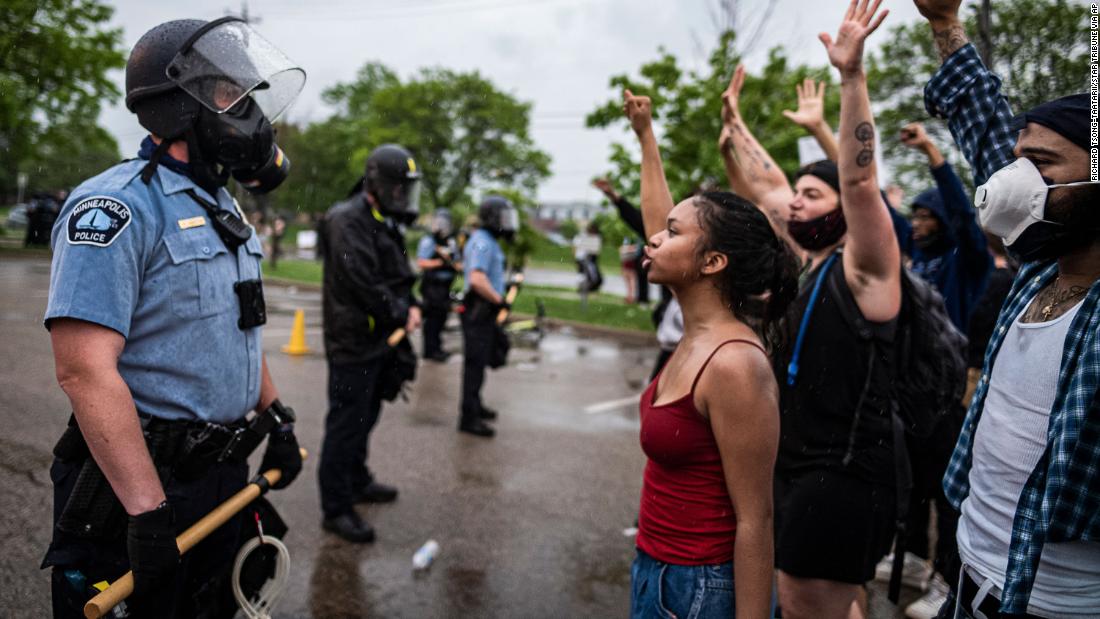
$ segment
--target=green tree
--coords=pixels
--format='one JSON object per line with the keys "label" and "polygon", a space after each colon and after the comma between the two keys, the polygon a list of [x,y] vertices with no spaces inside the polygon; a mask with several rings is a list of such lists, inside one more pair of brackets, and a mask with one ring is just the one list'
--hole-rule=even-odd
{"label": "green tree", "polygon": [[536,148],[529,134],[531,105],[502,92],[476,72],[463,73],[439,68],[424,69],[404,82],[382,64],[369,63],[360,70],[355,81],[328,89],[323,96],[339,110],[331,119],[311,125],[300,132],[288,129],[285,147],[293,163],[302,162],[288,180],[288,191],[277,197],[284,208],[322,210],[345,195],[361,173],[370,150],[383,143],[400,143],[412,152],[423,175],[422,205],[426,210],[472,204],[474,190],[515,189],[530,197],[540,181],[549,175],[549,155]]}
{"label": "green tree", "polygon": [[[589,127],[621,126],[629,133],[629,125],[622,113],[621,91],[625,88],[652,98],[655,119],[661,131],[659,139],[666,173],[674,199],[683,198],[702,185],[716,183],[725,185],[722,163],[716,144],[721,127],[721,96],[740,58],[735,46],[735,34],[728,32],[721,36],[703,72],[685,71],[672,54],[661,49],[659,58],[642,65],[637,78],[626,75],[612,76],[610,85],[615,93],[612,98],[588,115],[586,122]],[[817,68],[791,64],[780,48],[770,50],[766,64],[758,74],[747,75],[741,99],[741,109],[750,128],[786,172],[791,175],[798,167],[797,140],[807,133],[781,115],[783,109],[795,109],[797,102],[795,86],[808,76],[832,84],[831,73],[824,66]],[[623,143],[613,143],[609,160],[614,170],[609,174],[626,195],[638,195],[640,187],[639,162]],[[837,88],[829,88],[826,94],[826,115],[835,118],[839,105]]]}
{"label": "green tree", "polygon": [[[1066,0],[999,0],[991,6],[989,37],[992,70],[1003,78],[1003,91],[1015,111],[1022,111],[1054,98],[1088,90],[1089,33],[1087,4]],[[932,185],[925,158],[902,145],[896,134],[908,122],[923,121],[930,136],[946,154],[954,142],[944,122],[930,119],[924,107],[923,88],[941,64],[928,23],[920,21],[894,26],[882,40],[882,46],[868,58],[868,83],[885,154],[894,170],[896,180],[911,194]],[[966,32],[976,43],[978,39],[978,17],[976,9],[966,17]],[[972,177],[962,157],[949,157],[960,166],[959,174],[968,184]]]}
{"label": "green tree", "polygon": [[558,227],[558,231],[561,236],[570,241],[579,233],[580,229],[579,224],[574,219],[570,218],[561,222]]}
{"label": "green tree", "polygon": [[[114,10],[96,0],[7,0],[0,14],[0,197],[14,194],[17,173],[28,171],[33,188],[47,188],[35,174],[44,163],[55,163],[67,150],[74,155],[95,158],[72,164],[68,169],[84,173],[88,170],[97,171],[119,160],[117,145],[88,119],[97,118],[103,102],[118,99],[119,90],[107,75],[108,71],[125,65],[120,29],[105,28]],[[53,182],[70,184],[77,179],[60,175]],[[92,138],[93,144],[76,144],[80,138]]]}

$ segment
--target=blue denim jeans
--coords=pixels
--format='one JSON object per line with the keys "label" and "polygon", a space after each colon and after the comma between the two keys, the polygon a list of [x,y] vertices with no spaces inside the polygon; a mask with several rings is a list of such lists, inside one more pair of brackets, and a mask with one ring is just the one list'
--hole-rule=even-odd
{"label": "blue denim jeans", "polygon": [[720,617],[727,619],[734,616],[734,586],[732,562],[713,565],[691,566],[673,565],[657,560],[638,549],[631,570],[632,595],[631,606],[631,619],[661,618],[666,619],[707,619]]}

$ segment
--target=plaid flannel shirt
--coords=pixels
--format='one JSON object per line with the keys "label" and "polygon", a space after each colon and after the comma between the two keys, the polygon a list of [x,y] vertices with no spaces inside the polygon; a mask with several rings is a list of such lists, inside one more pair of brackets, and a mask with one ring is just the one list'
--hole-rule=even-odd
{"label": "plaid flannel shirt", "polygon": [[[1100,313],[1100,281],[1092,285],[1071,325],[1063,349],[1055,399],[1050,414],[1046,449],[1024,486],[1014,516],[1006,576],[1000,607],[1002,613],[1025,613],[1045,542],[1100,541]],[[949,58],[925,88],[925,105],[930,114],[948,118],[950,130],[974,169],[976,183],[981,184],[994,172],[1014,159],[1012,149],[1016,138],[1010,129],[1011,111],[1000,91],[1000,80],[983,66],[974,48],[968,44]],[[958,510],[970,490],[969,475],[972,462],[975,433],[987,393],[991,372],[1004,337],[1015,320],[1058,273],[1056,262],[1024,264],[1000,314],[985,354],[983,371],[943,482],[946,496]]]}

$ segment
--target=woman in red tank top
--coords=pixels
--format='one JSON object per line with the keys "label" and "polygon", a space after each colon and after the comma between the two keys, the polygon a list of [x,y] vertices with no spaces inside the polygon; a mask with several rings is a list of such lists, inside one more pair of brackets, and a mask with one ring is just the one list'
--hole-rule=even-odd
{"label": "woman in red tank top", "polygon": [[786,244],[777,237],[765,215],[749,201],[727,192],[706,192],[673,206],[651,128],[648,99],[626,93],[625,111],[642,143],[642,209],[649,240],[642,268],[648,268],[650,281],[670,287],[683,309],[684,336],[672,356],[641,398],[641,445],[648,459],[644,475],[635,560],[632,570],[632,617],[730,617],[770,617],[773,571],[772,485],[779,431],[778,388],[762,342],[798,292],[798,263]]}

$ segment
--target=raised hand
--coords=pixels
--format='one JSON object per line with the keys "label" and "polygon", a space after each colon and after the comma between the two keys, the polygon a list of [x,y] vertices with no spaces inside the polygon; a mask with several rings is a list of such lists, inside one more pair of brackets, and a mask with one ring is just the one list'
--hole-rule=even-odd
{"label": "raised hand", "polygon": [[639,136],[652,130],[652,104],[650,98],[646,96],[636,96],[628,89],[623,92],[624,108],[624,113],[629,120],[635,133]]}
{"label": "raised hand", "polygon": [[618,198],[618,195],[608,178],[598,178],[593,181],[593,186],[599,190],[610,199],[614,200]]}
{"label": "raised hand", "polygon": [[930,144],[930,140],[922,124],[918,122],[914,122],[906,125],[900,132],[900,138],[903,144],[914,149],[922,149]]}
{"label": "raised hand", "polygon": [[806,128],[812,128],[824,123],[824,109],[825,89],[826,85],[824,81],[817,83],[811,78],[806,78],[802,84],[796,84],[798,107],[796,111],[783,110],[783,115],[794,123]]}
{"label": "raised hand", "polygon": [[739,106],[739,97],[744,84],[745,70],[743,65],[739,64],[736,68],[726,89],[722,95],[723,104],[722,109],[722,119],[724,125],[732,124],[736,119],[740,117]]}
{"label": "raised hand", "polygon": [[863,51],[866,38],[877,29],[890,11],[886,10],[876,16],[882,0],[875,0],[873,5],[869,6],[870,0],[852,0],[840,26],[835,41],[826,33],[819,34],[819,38],[826,47],[830,63],[840,71],[843,76],[853,76],[862,72]]}

